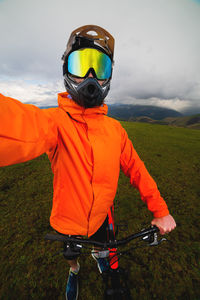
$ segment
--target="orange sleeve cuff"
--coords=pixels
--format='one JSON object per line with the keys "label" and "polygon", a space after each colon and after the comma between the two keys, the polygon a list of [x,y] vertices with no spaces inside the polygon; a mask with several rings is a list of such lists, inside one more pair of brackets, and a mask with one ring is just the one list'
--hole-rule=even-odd
{"label": "orange sleeve cuff", "polygon": [[167,209],[162,210],[164,211],[158,212],[154,212],[153,214],[155,218],[159,218],[169,215],[169,210]]}

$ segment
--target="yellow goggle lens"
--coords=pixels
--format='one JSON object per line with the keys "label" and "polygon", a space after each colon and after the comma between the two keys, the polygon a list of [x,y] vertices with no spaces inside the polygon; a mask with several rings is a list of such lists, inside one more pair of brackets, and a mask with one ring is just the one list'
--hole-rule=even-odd
{"label": "yellow goggle lens", "polygon": [[96,78],[100,80],[105,80],[110,78],[112,73],[112,62],[109,56],[96,49],[90,48],[83,48],[85,49],[81,49],[71,52],[68,57],[68,72],[74,76],[81,77],[85,77],[89,70],[93,69],[96,75]]}

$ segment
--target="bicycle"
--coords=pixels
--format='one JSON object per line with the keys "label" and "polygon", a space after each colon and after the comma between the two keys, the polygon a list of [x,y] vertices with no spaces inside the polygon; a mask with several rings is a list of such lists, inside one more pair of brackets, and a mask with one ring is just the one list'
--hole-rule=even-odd
{"label": "bicycle", "polygon": [[[89,246],[98,247],[102,249],[99,253],[99,257],[108,259],[109,263],[109,267],[108,271],[102,273],[103,282],[105,283],[104,300],[132,300],[130,290],[128,286],[128,277],[126,272],[120,267],[118,263],[121,256],[126,255],[132,256],[130,251],[144,246],[156,246],[167,239],[163,238],[159,240],[157,233],[160,230],[155,226],[151,226],[151,227],[144,229],[125,238],[118,240],[115,239],[115,235],[113,230],[110,230],[109,234],[109,238],[107,242],[100,242],[88,239],[76,237],[61,235],[63,234],[47,234],[45,237],[46,240],[59,241],[64,242],[64,250],[55,254],[62,253],[66,259],[72,259],[76,258],[81,255],[82,251],[90,250],[94,249]],[[141,238],[140,239],[135,247],[132,247],[127,250],[119,251],[118,248],[125,245],[133,240]],[[139,242],[144,242],[145,244],[141,246]],[[91,254],[91,250],[90,252],[84,252],[84,254]]]}

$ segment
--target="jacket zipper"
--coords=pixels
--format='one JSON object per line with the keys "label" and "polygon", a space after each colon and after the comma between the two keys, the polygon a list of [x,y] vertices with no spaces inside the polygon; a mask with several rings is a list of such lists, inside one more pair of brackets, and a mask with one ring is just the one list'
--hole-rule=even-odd
{"label": "jacket zipper", "polygon": [[87,231],[87,235],[88,237],[89,230],[89,226],[90,218],[94,202],[94,192],[92,183],[93,183],[94,166],[94,155],[92,145],[89,138],[88,133],[88,126],[86,121],[83,115],[82,116],[82,117],[86,126],[86,132],[88,140],[90,143],[92,151],[92,160],[93,164],[91,165],[93,165],[92,169],[92,173],[91,184],[92,188],[93,196],[91,207],[88,215],[87,222],[88,220]]}

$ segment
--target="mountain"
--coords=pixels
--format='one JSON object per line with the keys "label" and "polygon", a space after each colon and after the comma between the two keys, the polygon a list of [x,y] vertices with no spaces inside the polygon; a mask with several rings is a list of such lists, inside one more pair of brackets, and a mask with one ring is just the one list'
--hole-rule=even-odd
{"label": "mountain", "polygon": [[200,129],[200,114],[195,114],[197,115],[189,116],[185,116],[177,118],[166,118],[161,121],[167,125],[168,125],[180,127],[187,127],[193,129]]}
{"label": "mountain", "polygon": [[147,123],[153,124],[168,125],[178,127],[185,127],[193,129],[200,129],[200,114],[196,114],[198,115],[189,116],[175,117],[177,118],[169,117],[165,118],[162,120],[154,120],[148,117],[143,116],[139,117],[133,117],[129,119],[129,121]]}
{"label": "mountain", "polygon": [[[200,129],[200,114],[189,116],[184,116],[179,112],[175,110],[154,106],[135,105],[123,104],[113,104],[108,106],[108,116],[121,120],[137,122],[142,122],[156,124],[168,125],[180,127],[186,127],[194,129]],[[50,106],[40,107],[41,108],[50,108]]]}
{"label": "mountain", "polygon": [[200,129],[200,114],[196,114],[189,116],[184,116],[179,112],[175,110],[154,106],[130,105],[115,104],[113,105],[108,105],[109,109],[108,110],[108,115],[117,119],[122,120],[147,123],[167,125],[179,127],[185,127],[193,129]]}
{"label": "mountain", "polygon": [[112,105],[108,105],[108,115],[112,117],[117,118],[124,120],[133,120],[133,118],[140,117],[147,117],[156,120],[161,120],[168,117],[178,117],[182,116],[182,114],[175,110],[154,106],[137,105],[121,104],[116,104]]}

